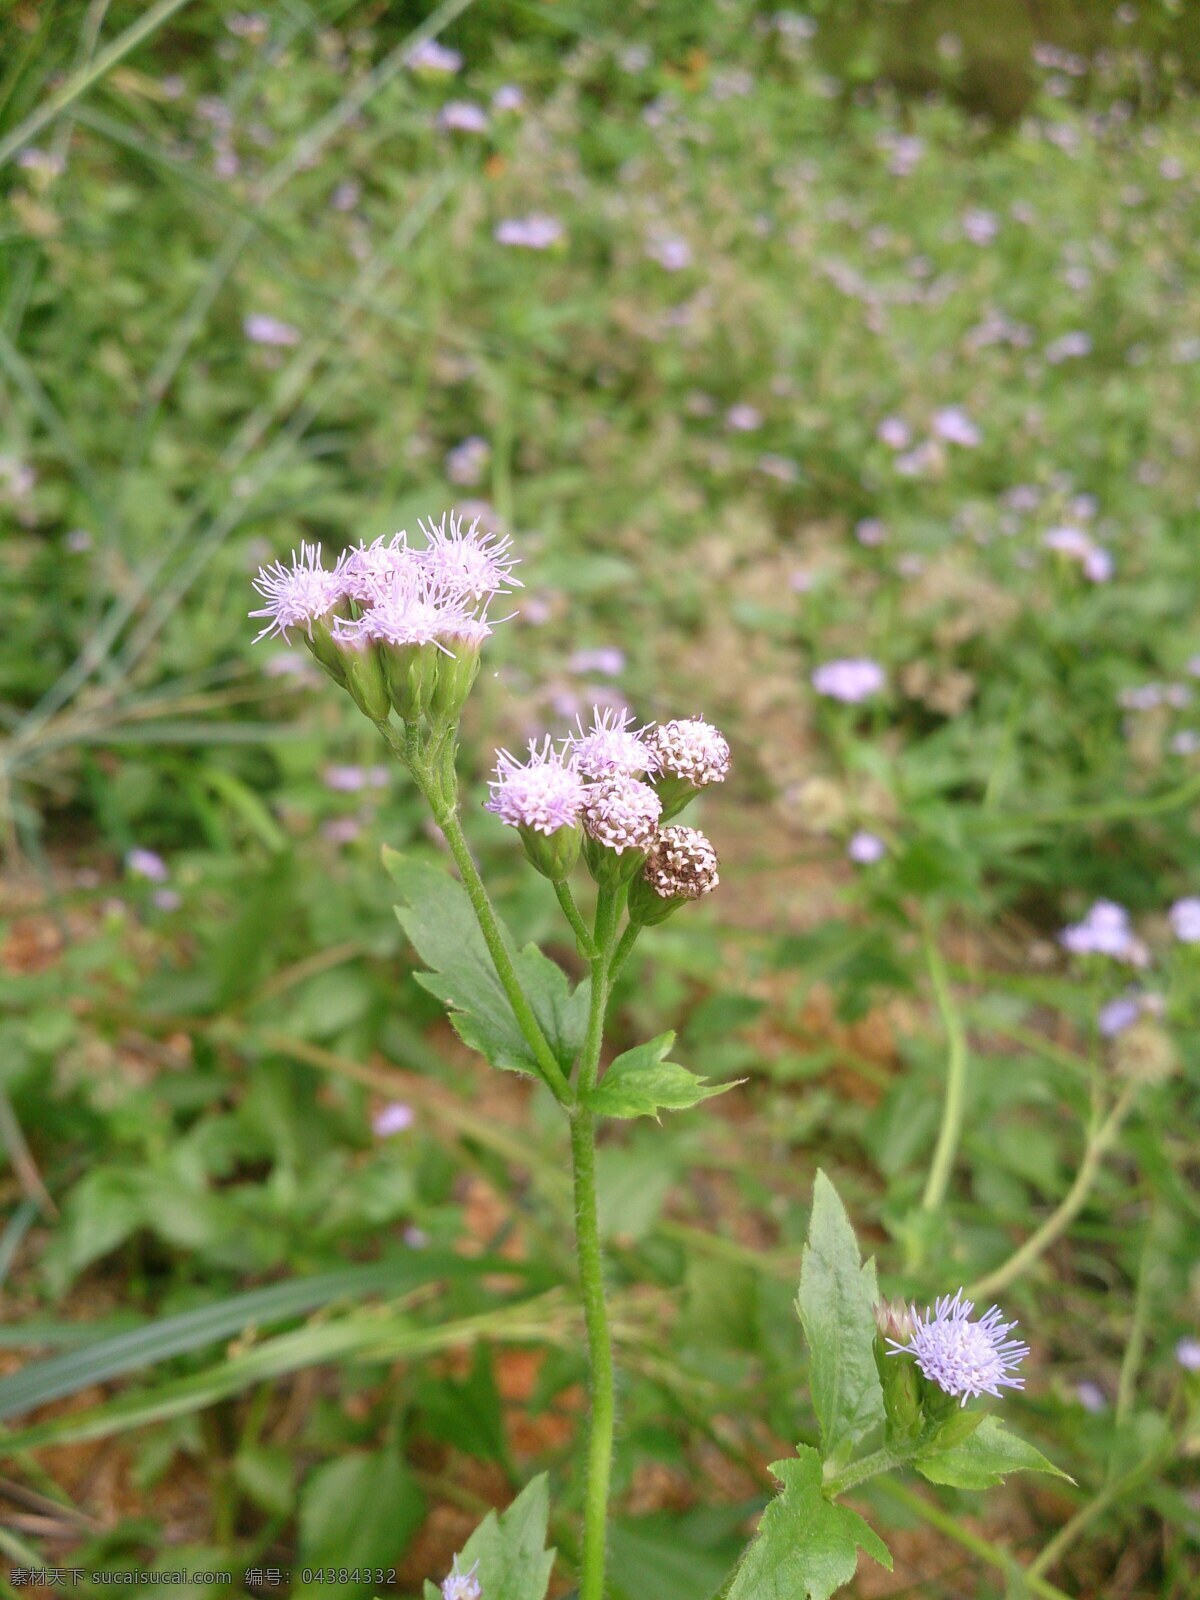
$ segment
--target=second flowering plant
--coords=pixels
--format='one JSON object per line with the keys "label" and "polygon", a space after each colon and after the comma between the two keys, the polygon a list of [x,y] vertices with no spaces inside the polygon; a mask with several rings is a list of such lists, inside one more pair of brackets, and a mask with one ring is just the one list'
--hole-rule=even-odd
{"label": "second flowering plant", "polygon": [[[628,712],[599,711],[561,739],[535,738],[522,755],[500,750],[486,806],[518,835],[529,864],[550,882],[588,973],[578,985],[535,945],[518,950],[493,906],[462,829],[456,762],[459,720],[494,625],[488,610],[519,587],[511,544],[451,515],[422,526],[420,544],[402,534],[346,551],[327,567],[316,545],[259,573],[263,635],[297,636],[372,723],[422,793],[454,859],[458,882],[436,867],[384,850],[384,862],[400,892],[399,918],[427,969],[419,980],[446,1005],[461,1039],[496,1066],[539,1078],[567,1118],[572,1158],[579,1289],[587,1335],[590,1410],[578,1575],[580,1600],[603,1600],[616,1395],[598,1212],[595,1135],[601,1122],[685,1109],[724,1091],[669,1059],[675,1036],[668,1031],[603,1064],[605,1023],[614,983],[640,935],[719,886],[717,851],[700,830],[675,820],[697,795],[727,778],[731,752],[723,733],[699,716],[639,727]],[[1022,1386],[1017,1370],[1028,1351],[994,1307],[977,1321],[961,1292],[926,1313],[878,1301],[873,1263],[862,1264],[852,1228],[829,1181],[818,1175],[797,1307],[810,1349],[810,1385],[821,1441],[771,1468],[783,1487],[721,1595],[729,1600],[823,1600],[854,1574],[860,1548],[889,1566],[887,1547],[838,1497],[879,1472],[910,1465],[935,1482],[979,1489],[1017,1468],[1054,1472],[1044,1458],[967,1401]],[[502,1516],[487,1516],[428,1600],[544,1600],[554,1558],[545,1548],[548,1501],[545,1478],[535,1480]],[[572,885],[585,872],[594,882],[594,911],[585,917]]]}

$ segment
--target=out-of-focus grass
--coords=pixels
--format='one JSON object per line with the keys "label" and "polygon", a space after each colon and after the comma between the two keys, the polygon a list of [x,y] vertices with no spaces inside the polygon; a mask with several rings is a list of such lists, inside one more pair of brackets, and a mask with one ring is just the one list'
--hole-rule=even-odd
{"label": "out-of-focus grass", "polygon": [[[624,1369],[617,1593],[692,1596],[716,1585],[774,1448],[809,1431],[791,1301],[812,1167],[834,1167],[893,1290],[913,1298],[997,1281],[1036,1350],[1023,1423],[1080,1481],[1070,1496],[1014,1491],[990,1503],[973,1593],[1003,1592],[1005,1546],[1067,1591],[1186,1597],[1195,1588],[1197,1513],[1186,1488],[1197,1392],[1174,1347],[1195,1331],[1196,960],[1165,916],[1197,883],[1196,407],[1200,392],[1196,122],[1156,14],[1039,51],[1024,118],[1002,131],[971,112],[972,28],[927,63],[946,92],[898,101],[885,85],[890,7],[861,20],[759,16],[749,6],[658,7],[627,33],[581,7],[282,5],[247,17],[197,0],[171,15],[126,4],[15,8],[5,20],[0,177],[0,488],[5,626],[0,645],[0,791],[9,857],[3,969],[8,1223],[0,1248],[10,1319],[52,1349],[74,1319],[117,1337],[129,1317],[211,1316],[253,1285],[394,1258],[398,1281],[373,1346],[353,1305],[248,1331],[242,1348],[180,1347],[144,1378],[7,1425],[61,1441],[11,1468],[70,1514],[29,1536],[48,1564],[397,1564],[399,1593],[440,1572],[479,1508],[544,1463],[555,1469],[569,1571],[578,1346],[569,1308],[562,1149],[544,1108],[478,1076],[406,972],[377,846],[427,844],[421,812],[365,727],[297,653],[251,643],[252,572],[305,538],[335,550],[455,506],[514,532],[524,555],[519,615],[496,633],[467,722],[476,800],[492,748],[618,699],[650,717],[703,709],[730,731],[738,776],[704,818],[726,861],[712,913],[659,930],[623,983],[629,1039],[678,1023],[694,1066],[752,1081],[706,1114],[615,1137],[602,1153]],[[1054,935],[1099,896],[1129,905],[1152,952],[1148,970],[1067,964]],[[930,1595],[965,1592],[929,1522],[967,1509],[879,1499],[908,1579]],[[470,827],[518,931],[556,939],[553,902],[480,809]],[[950,1037],[967,1065],[966,1125],[943,1204],[923,1208]],[[814,664],[864,654],[886,666],[889,691],[859,716],[813,695]],[[462,1249],[488,1254],[407,1303],[413,1248]],[[562,225],[548,250],[503,246],[495,225],[539,212]],[[374,1140],[369,1114],[391,1098],[414,1106],[416,1131]],[[87,1432],[122,1438],[112,1488],[96,1491]],[[1136,987],[1139,1027],[1105,1040],[1099,1010]],[[407,64],[435,34],[465,56],[453,74]],[[885,861],[861,872],[843,861],[857,828],[886,842]],[[487,115],[483,134],[442,127],[445,105],[466,99]],[[160,883],[121,865],[139,847],[164,858]],[[497,1279],[491,1253],[510,1249],[538,1270]]]}

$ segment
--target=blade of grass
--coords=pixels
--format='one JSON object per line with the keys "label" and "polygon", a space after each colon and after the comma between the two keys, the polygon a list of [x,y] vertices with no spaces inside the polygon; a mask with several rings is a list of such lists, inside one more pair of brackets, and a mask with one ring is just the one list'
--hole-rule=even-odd
{"label": "blade of grass", "polygon": [[11,1416],[90,1386],[244,1332],[248,1328],[307,1313],[336,1301],[386,1291],[394,1295],[449,1277],[476,1276],[485,1271],[501,1271],[524,1276],[529,1272],[520,1264],[422,1252],[409,1259],[397,1259],[286,1282],[237,1295],[88,1344],[85,1348],[41,1362],[0,1381],[0,1418]]}
{"label": "blade of grass", "polygon": [[[87,1411],[59,1417],[9,1435],[0,1434],[0,1454],[16,1453],[53,1442],[82,1442],[198,1411],[255,1385],[310,1366],[343,1361],[386,1362],[472,1344],[484,1338],[519,1342],[560,1342],[569,1337],[575,1318],[561,1295],[552,1293],[467,1318],[424,1327],[406,1318],[391,1307],[356,1312],[334,1321],[307,1325],[232,1356],[199,1373],[119,1397]],[[501,1268],[507,1272],[513,1265],[504,1261]]]}
{"label": "blade of grass", "polygon": [[35,111],[0,141],[0,166],[4,165],[45,127],[102,79],[112,68],[152,35],[190,0],[158,0],[153,6],[105,49],[100,52],[84,67],[76,72]]}

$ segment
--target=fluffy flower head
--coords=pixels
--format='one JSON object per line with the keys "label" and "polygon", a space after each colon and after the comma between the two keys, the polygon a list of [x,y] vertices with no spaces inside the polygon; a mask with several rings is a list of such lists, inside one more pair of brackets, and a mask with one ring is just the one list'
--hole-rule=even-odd
{"label": "fluffy flower head", "polygon": [[961,1403],[986,1393],[999,1398],[1004,1388],[1021,1389],[1025,1380],[1012,1374],[1030,1350],[1024,1343],[1005,1337],[1017,1323],[1003,1321],[999,1308],[993,1306],[979,1321],[970,1320],[975,1304],[964,1299],[961,1288],[953,1297],[944,1296],[922,1314],[911,1306],[912,1334],[905,1344],[889,1338],[890,1354],[911,1353],[924,1377],[950,1395],[961,1398]]}
{"label": "fluffy flower head", "polygon": [[700,718],[669,721],[651,730],[646,737],[646,742],[655,757],[659,774],[684,780],[698,789],[723,781],[728,773],[731,759],[729,746],[723,735],[715,727]]}
{"label": "fluffy flower head", "polygon": [[548,734],[540,745],[534,740],[530,742],[528,759],[523,763],[506,751],[499,752],[495,779],[490,781],[491,794],[484,806],[508,826],[529,829],[547,835],[575,825],[579,818],[588,792],[574,765],[554,746]]}
{"label": "fluffy flower head", "polygon": [[335,624],[335,638],[342,644],[377,642],[399,647],[435,644],[444,649],[446,639],[470,636],[480,642],[491,632],[489,626],[472,615],[459,595],[443,584],[430,580],[425,572],[418,569],[401,569],[375,596],[373,602],[360,618],[350,621],[338,619]]}
{"label": "fluffy flower head", "polygon": [[344,596],[344,584],[341,561],[332,573],[321,565],[321,546],[302,543],[299,554],[293,553],[290,568],[278,561],[260,570],[253,586],[266,602],[265,606],[249,613],[251,617],[270,619],[256,639],[278,634],[287,640],[289,628],[302,628],[311,635],[312,623],[328,613]]}
{"label": "fluffy flower head", "polygon": [[630,726],[634,719],[628,710],[617,711],[612,708],[593,708],[592,726],[586,730],[578,718],[578,733],[568,736],[575,766],[585,779],[599,779],[617,774],[632,776],[655,772],[658,758],[645,737],[647,729],[637,730]]}
{"label": "fluffy flower head", "polygon": [[627,849],[646,850],[654,840],[662,807],[660,797],[648,786],[624,774],[604,778],[586,788],[582,815],[586,831],[593,840],[620,855]]}
{"label": "fluffy flower head", "polygon": [[882,691],[886,684],[886,675],[881,665],[870,658],[846,658],[823,663],[814,670],[811,682],[818,693],[845,703],[859,703]]}
{"label": "fluffy flower head", "polygon": [[476,1576],[478,1561],[466,1572],[460,1572],[458,1564],[458,1559],[456,1555],[451,1572],[443,1582],[441,1589],[443,1600],[482,1600],[482,1589]]}
{"label": "fluffy flower head", "polygon": [[406,535],[402,530],[391,537],[380,536],[369,545],[361,544],[347,552],[340,566],[344,593],[363,605],[368,605],[387,589],[394,578],[413,563],[414,553],[406,544]]}
{"label": "fluffy flower head", "polygon": [[426,548],[417,553],[417,558],[431,582],[474,602],[522,585],[511,574],[517,559],[510,554],[511,538],[480,531],[477,517],[465,531],[461,519],[452,511],[439,522],[419,523],[426,540]]}

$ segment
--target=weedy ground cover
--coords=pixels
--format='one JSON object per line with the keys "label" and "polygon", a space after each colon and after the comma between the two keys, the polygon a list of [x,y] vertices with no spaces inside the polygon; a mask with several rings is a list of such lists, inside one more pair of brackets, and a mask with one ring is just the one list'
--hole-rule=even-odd
{"label": "weedy ground cover", "polygon": [[251,641],[252,574],[307,541],[335,554],[452,510],[518,538],[523,580],[465,711],[459,769],[470,841],[515,940],[543,942],[573,979],[585,969],[553,894],[484,805],[493,749],[629,704],[642,722],[701,712],[729,735],[733,774],[697,808],[721,856],[721,896],[654,930],[619,972],[612,1000],[613,1055],[671,1027],[689,1070],[738,1086],[704,1107],[606,1133],[597,1160],[619,1383],[609,1590],[687,1600],[716,1591],[774,1486],[765,1468],[819,1438],[794,1302],[818,1164],[833,1178],[886,1291],[922,1306],[957,1288],[1003,1305],[1033,1349],[1003,1414],[1075,1481],[1016,1478],[981,1504],[964,1489],[865,1482],[852,1498],[894,1550],[895,1574],[861,1570],[849,1593],[1191,1595],[1197,1584],[1196,1006],[1200,996],[1197,447],[1196,121],[1165,12],[1114,14],[1100,38],[1021,41],[1030,97],[1003,128],[971,107],[973,28],[931,40],[932,94],[899,99],[886,83],[890,7],[866,8],[849,49],[842,17],[659,5],[623,32],[584,7],[275,5],[256,13],[173,3],[16,8],[4,18],[0,309],[4,935],[4,1478],[0,1544],[15,1568],[235,1567],[243,1591],[271,1593],[267,1569],[368,1571],[358,1590],[414,1594],[444,1576],[483,1512],[548,1470],[561,1593],[575,1582],[583,1482],[574,1465],[585,1405],[566,1140],[549,1093],[483,1069],[446,1026],[393,909],[379,846],[446,871],[419,795],[304,651]]}

